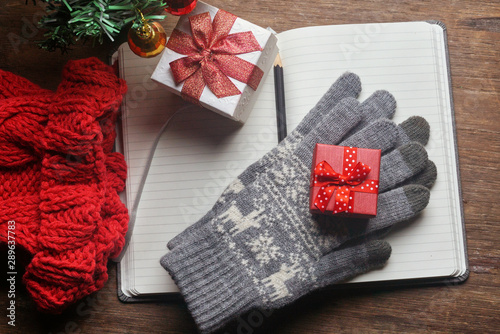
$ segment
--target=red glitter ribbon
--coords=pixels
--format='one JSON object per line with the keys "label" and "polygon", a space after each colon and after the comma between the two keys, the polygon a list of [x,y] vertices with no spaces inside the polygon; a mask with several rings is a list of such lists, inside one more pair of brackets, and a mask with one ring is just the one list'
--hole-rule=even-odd
{"label": "red glitter ribbon", "polygon": [[206,85],[219,98],[241,94],[239,90],[229,78],[231,77],[250,86],[252,89],[256,90],[264,73],[260,68],[251,63],[235,56],[235,55],[256,51],[263,51],[251,31],[229,34],[237,16],[220,9],[215,16],[212,24],[209,12],[189,17],[192,36],[176,29],[173,32],[167,44],[167,48],[187,56],[171,62],[170,65],[176,84],[184,83],[181,93],[182,98],[197,103]]}
{"label": "red glitter ribbon", "polygon": [[324,213],[329,202],[335,193],[335,203],[332,212],[335,214],[342,212],[353,213],[355,192],[378,193],[378,180],[365,180],[371,170],[371,167],[361,162],[357,162],[357,148],[349,147],[344,148],[343,174],[336,172],[326,161],[322,161],[315,166],[314,173],[314,187],[321,187],[315,199],[314,204],[320,211]]}

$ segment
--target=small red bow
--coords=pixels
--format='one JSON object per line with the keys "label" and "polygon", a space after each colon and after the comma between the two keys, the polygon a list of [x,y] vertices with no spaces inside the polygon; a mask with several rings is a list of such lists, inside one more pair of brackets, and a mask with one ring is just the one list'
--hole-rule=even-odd
{"label": "small red bow", "polygon": [[372,185],[366,185],[364,181],[371,170],[371,167],[359,161],[353,168],[347,169],[347,174],[343,174],[337,173],[326,161],[322,161],[316,165],[314,172],[314,187],[321,187],[315,199],[314,204],[321,212],[325,212],[328,204],[335,192],[335,202],[333,210],[334,214],[342,212],[352,212],[353,202],[352,191],[358,191],[378,193],[378,182],[371,181]]}
{"label": "small red bow", "polygon": [[237,16],[220,9],[215,16],[212,24],[209,12],[189,17],[191,28],[192,36],[176,29],[173,32],[167,44],[167,48],[187,56],[171,62],[170,65],[176,84],[184,83],[181,93],[182,97],[197,104],[206,84],[218,98],[241,94],[240,91],[229,78],[230,77],[249,85],[252,89],[256,90],[264,73],[260,68],[249,62],[237,57],[235,55],[256,51],[263,51],[251,31],[229,34]]}

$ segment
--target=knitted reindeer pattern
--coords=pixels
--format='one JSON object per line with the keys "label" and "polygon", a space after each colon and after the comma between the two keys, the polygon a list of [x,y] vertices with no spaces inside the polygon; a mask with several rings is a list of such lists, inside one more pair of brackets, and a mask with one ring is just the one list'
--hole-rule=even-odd
{"label": "knitted reindeer pattern", "polygon": [[64,68],[62,81],[55,92],[46,90],[12,73],[0,70],[0,243],[7,243],[9,226],[14,226],[16,249],[23,248],[30,254],[31,260],[24,273],[23,282],[39,309],[51,313],[59,313],[76,301],[102,288],[107,279],[107,258],[117,256],[123,247],[128,221],[128,212],[117,194],[125,188],[126,166],[123,155],[112,151],[116,134],[115,125],[123,95],[126,91],[126,82],[116,77],[114,69],[95,58],[70,61]]}

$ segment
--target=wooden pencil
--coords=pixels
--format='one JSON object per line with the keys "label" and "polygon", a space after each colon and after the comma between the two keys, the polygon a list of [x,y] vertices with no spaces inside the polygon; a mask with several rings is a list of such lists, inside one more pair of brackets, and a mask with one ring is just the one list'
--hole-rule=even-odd
{"label": "wooden pencil", "polygon": [[276,57],[274,64],[274,79],[275,91],[276,113],[277,118],[278,138],[278,142],[280,142],[286,137],[287,133],[286,118],[285,97],[284,86],[283,67],[279,53]]}

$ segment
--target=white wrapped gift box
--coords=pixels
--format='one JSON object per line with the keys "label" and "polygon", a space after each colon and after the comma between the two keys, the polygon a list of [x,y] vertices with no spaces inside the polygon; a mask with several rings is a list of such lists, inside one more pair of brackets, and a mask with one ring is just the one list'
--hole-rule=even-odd
{"label": "white wrapped gift box", "polygon": [[[256,90],[253,89],[246,84],[230,77],[229,78],[240,91],[241,94],[218,98],[214,94],[206,85],[199,99],[199,104],[208,109],[239,122],[245,122],[249,115],[263,85],[264,80],[271,68],[278,52],[277,43],[277,38],[268,30],[242,19],[238,17],[235,21],[229,33],[230,34],[251,31],[262,49],[262,51],[257,51],[236,55],[238,57],[247,61],[259,67],[264,73],[261,81]],[[166,47],[160,60],[152,75],[152,79],[164,85],[167,89],[180,96],[184,82],[176,84],[169,64],[173,61],[186,56],[178,53]],[[190,16],[196,15],[208,12],[213,20],[218,10],[219,9],[199,1],[195,9],[187,15],[181,16],[177,24],[176,29],[191,35],[191,29],[189,19]]]}

